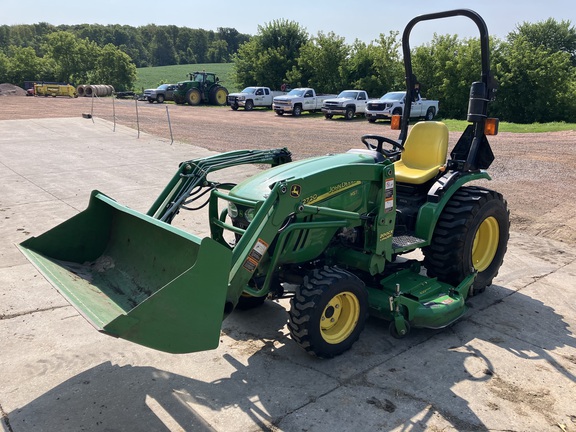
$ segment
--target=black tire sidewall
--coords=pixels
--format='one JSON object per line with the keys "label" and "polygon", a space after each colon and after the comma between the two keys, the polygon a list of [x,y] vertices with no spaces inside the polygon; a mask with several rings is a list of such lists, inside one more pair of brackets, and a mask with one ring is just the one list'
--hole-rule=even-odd
{"label": "black tire sidewall", "polygon": [[[313,302],[314,306],[308,310],[308,314],[309,318],[305,327],[307,331],[305,339],[308,346],[306,350],[315,355],[322,358],[331,358],[340,354],[348,350],[358,339],[360,334],[363,330],[368,314],[368,293],[362,281],[350,273],[339,270],[340,275],[347,275],[338,279],[328,277],[320,280],[313,277],[310,278],[310,284],[315,291],[321,291],[321,293],[305,298],[304,305]],[[329,343],[324,338],[321,329],[321,319],[325,309],[332,299],[343,292],[349,292],[355,296],[358,302],[359,314],[355,327],[351,333],[342,341],[336,344]],[[294,297],[293,302],[298,299]],[[291,308],[295,308],[294,303]]]}
{"label": "black tire sidewall", "polygon": [[[473,286],[479,289],[482,289],[491,284],[493,279],[496,275],[502,263],[504,255],[506,251],[509,234],[508,214],[506,208],[503,206],[501,201],[495,200],[488,200],[479,210],[473,219],[469,229],[466,234],[462,265],[472,264],[472,249],[475,237],[481,224],[489,217],[494,217],[498,223],[499,229],[498,245],[494,256],[489,266],[483,271],[478,273]],[[470,272],[470,269],[462,268],[462,273]]]}

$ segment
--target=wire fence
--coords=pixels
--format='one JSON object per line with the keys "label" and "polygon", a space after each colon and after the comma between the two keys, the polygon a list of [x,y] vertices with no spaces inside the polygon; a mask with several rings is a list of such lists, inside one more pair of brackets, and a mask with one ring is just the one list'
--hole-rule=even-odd
{"label": "wire fence", "polygon": [[143,103],[136,98],[123,99],[115,96],[109,97],[99,97],[93,93],[91,97],[86,97],[84,103],[84,116],[90,118],[94,121],[95,117],[110,121],[113,125],[114,132],[118,124],[134,129],[139,139],[141,132],[150,133],[163,139],[168,139],[172,145],[174,139],[172,125],[170,118],[170,105],[166,104],[157,104]]}

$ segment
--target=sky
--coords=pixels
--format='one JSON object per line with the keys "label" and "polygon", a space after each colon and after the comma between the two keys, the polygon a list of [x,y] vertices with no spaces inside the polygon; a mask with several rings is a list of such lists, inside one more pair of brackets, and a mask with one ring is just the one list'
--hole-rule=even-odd
{"label": "sky", "polygon": [[[367,43],[377,39],[381,33],[387,34],[392,31],[402,32],[406,24],[417,15],[448,10],[466,8],[478,12],[487,24],[489,34],[503,39],[520,24],[524,22],[534,23],[552,18],[558,21],[567,20],[576,28],[576,8],[573,0],[495,0],[473,1],[438,0],[430,1],[419,0],[405,1],[362,0],[358,1],[342,0],[321,1],[303,0],[275,1],[236,0],[161,2],[150,0],[101,0],[97,2],[85,2],[58,0],[26,0],[25,6],[11,0],[1,0],[0,25],[30,24],[45,22],[55,25],[64,24],[119,24],[137,27],[149,24],[172,25],[216,31],[220,27],[234,28],[241,33],[253,35],[258,34],[258,26],[263,26],[275,20],[284,19],[296,22],[312,36],[332,32],[344,38],[349,45],[358,39]],[[461,38],[477,37],[479,33],[474,23],[466,17],[456,17],[417,24],[411,33],[410,44],[416,46],[429,42],[434,33],[457,35]]]}

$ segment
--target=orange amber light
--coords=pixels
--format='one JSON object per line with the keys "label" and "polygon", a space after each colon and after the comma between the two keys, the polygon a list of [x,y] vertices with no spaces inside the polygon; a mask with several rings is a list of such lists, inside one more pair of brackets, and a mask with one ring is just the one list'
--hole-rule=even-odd
{"label": "orange amber light", "polygon": [[487,118],[485,122],[484,131],[485,135],[497,135],[498,133],[499,119],[495,118]]}
{"label": "orange amber light", "polygon": [[401,116],[399,115],[392,115],[391,120],[391,129],[394,130],[400,130],[401,126]]}

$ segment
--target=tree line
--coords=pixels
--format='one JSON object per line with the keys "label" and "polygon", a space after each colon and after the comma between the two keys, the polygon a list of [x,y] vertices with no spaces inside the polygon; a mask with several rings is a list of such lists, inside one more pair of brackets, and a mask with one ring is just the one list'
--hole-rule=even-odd
{"label": "tree line", "polygon": [[[348,88],[364,89],[373,97],[378,97],[387,92],[405,88],[404,68],[400,52],[401,40],[398,32],[392,31],[369,43],[356,40],[353,44],[346,44],[343,38],[331,32],[326,34],[321,32],[311,37],[296,21],[278,20],[258,27],[258,34],[242,45],[233,57],[237,82],[243,85],[260,84],[278,88],[284,83],[294,86],[313,86],[317,92],[335,93]],[[557,121],[576,122],[576,30],[569,21],[557,21],[551,18],[537,23],[521,23],[503,40],[491,37],[491,67],[499,86],[495,103],[491,104],[491,114],[510,122],[524,123]],[[440,100],[440,114],[445,118],[466,119],[470,84],[480,79],[481,70],[479,38],[460,39],[455,35],[442,35],[434,34],[430,42],[412,49],[413,69],[424,97]]]}
{"label": "tree line", "polygon": [[75,83],[104,83],[113,85],[117,90],[131,90],[136,79],[136,68],[140,67],[198,63],[228,63],[241,44],[249,40],[250,36],[239,33],[235,28],[219,28],[215,31],[173,26],[158,26],[153,24],[137,27],[122,25],[108,25],[90,24],[53,26],[47,22],[29,25],[0,25],[0,81],[21,85],[26,81],[54,81]]}
{"label": "tree line", "polygon": [[[295,21],[275,20],[259,27],[255,36],[241,34],[232,28],[219,28],[216,32],[182,27],[149,25],[140,27],[113,25],[95,25],[55,26],[45,23],[30,25],[0,26],[0,81],[21,85],[26,80],[58,81],[76,83],[110,83],[118,90],[133,90],[137,67],[198,63],[233,62],[236,80],[241,86],[262,85],[278,88],[283,84],[314,87],[320,93],[335,93],[347,88],[365,89],[372,98],[403,88],[405,84],[399,32],[391,31],[368,43],[357,40],[350,44],[333,32],[319,32],[313,37]],[[496,102],[491,105],[491,114],[507,121],[522,123],[557,121],[576,122],[576,30],[569,21],[550,19],[536,23],[522,23],[504,39],[491,38],[491,66],[499,85]],[[466,114],[470,84],[480,78],[480,41],[476,38],[459,39],[456,35],[434,35],[429,43],[412,48],[413,68],[423,95],[440,101],[440,114],[446,118],[464,119]]]}

